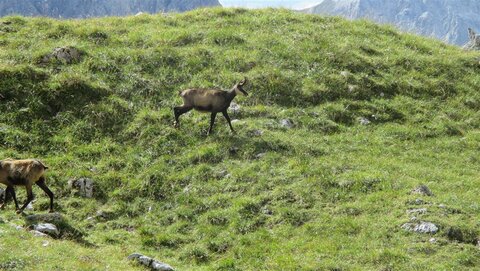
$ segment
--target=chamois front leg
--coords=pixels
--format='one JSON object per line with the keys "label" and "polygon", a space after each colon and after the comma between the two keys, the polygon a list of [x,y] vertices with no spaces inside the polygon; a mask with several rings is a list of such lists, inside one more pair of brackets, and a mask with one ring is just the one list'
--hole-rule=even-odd
{"label": "chamois front leg", "polygon": [[225,110],[221,113],[223,113],[223,115],[227,121],[231,130],[233,134],[237,134],[236,133],[232,126],[230,117],[229,116],[227,111]]}
{"label": "chamois front leg", "polygon": [[175,117],[174,126],[175,128],[179,128],[180,127],[179,118],[181,115],[186,113],[193,109],[193,107],[187,106],[180,106],[178,107],[174,107],[174,113]]}
{"label": "chamois front leg", "polygon": [[217,113],[215,112],[214,111],[211,115],[210,127],[208,131],[207,135],[210,135],[212,133],[215,120]]}
{"label": "chamois front leg", "polygon": [[5,198],[4,202],[0,208],[2,208],[3,209],[9,199],[9,195],[13,198],[16,208],[17,211],[19,208],[18,202],[16,196],[15,190],[13,186],[8,186],[6,190],[5,191]]}
{"label": "chamois front leg", "polygon": [[54,212],[53,207],[53,203],[54,195],[52,191],[46,186],[45,182],[45,178],[43,177],[41,177],[39,181],[36,182],[37,185],[49,196],[50,200],[50,207],[49,212],[52,213]]}
{"label": "chamois front leg", "polygon": [[27,194],[27,198],[24,204],[21,208],[16,211],[17,214],[21,214],[23,211],[33,199],[32,186],[27,184],[26,187]]}

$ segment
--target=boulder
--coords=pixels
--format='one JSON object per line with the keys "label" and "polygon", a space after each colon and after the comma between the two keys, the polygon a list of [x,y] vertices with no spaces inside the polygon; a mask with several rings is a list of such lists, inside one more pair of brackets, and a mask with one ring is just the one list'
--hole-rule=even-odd
{"label": "boulder", "polygon": [[94,181],[88,178],[81,178],[79,179],[72,179],[68,181],[68,187],[75,192],[73,193],[75,194],[84,197],[88,198],[92,198],[94,193]]}

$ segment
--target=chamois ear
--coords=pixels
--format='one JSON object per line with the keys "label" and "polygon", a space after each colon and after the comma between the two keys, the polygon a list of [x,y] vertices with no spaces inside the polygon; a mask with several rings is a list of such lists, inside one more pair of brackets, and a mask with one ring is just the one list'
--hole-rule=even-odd
{"label": "chamois ear", "polygon": [[247,82],[247,78],[246,77],[241,81],[240,81],[238,85],[240,86],[244,86]]}

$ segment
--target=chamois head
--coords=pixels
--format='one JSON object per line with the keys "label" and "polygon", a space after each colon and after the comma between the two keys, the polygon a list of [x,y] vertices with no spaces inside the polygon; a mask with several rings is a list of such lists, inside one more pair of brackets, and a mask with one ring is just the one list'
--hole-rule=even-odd
{"label": "chamois head", "polygon": [[243,88],[243,87],[247,82],[247,78],[244,78],[243,80],[238,83],[234,86],[235,93],[238,95],[238,94],[242,94],[246,96],[248,96],[248,94]]}

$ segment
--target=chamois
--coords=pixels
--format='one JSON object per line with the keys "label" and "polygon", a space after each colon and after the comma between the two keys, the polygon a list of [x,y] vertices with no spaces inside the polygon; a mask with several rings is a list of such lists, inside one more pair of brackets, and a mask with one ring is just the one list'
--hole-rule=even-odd
{"label": "chamois", "polygon": [[[54,195],[46,185],[45,182],[45,178],[44,174],[46,169],[49,169],[43,163],[35,159],[17,160],[7,159],[0,162],[0,183],[5,184],[7,187],[3,204],[0,205],[0,209],[4,208],[10,194],[13,198],[16,206],[16,209],[18,214],[22,213],[25,208],[33,200],[32,185],[36,184],[50,197],[50,212],[53,212],[53,199]],[[27,193],[27,199],[23,206],[20,209],[15,194],[14,186],[25,186]]]}
{"label": "chamois", "polygon": [[207,134],[208,135],[212,133],[215,120],[217,113],[221,112],[227,121],[232,132],[236,133],[232,126],[230,118],[227,111],[233,99],[240,93],[248,97],[248,93],[242,88],[247,82],[247,77],[234,86],[231,90],[227,91],[216,89],[204,89],[196,88],[184,90],[179,93],[183,100],[183,106],[174,107],[175,121],[174,126],[178,128],[180,124],[179,117],[193,109],[205,113],[211,113],[210,127]]}

